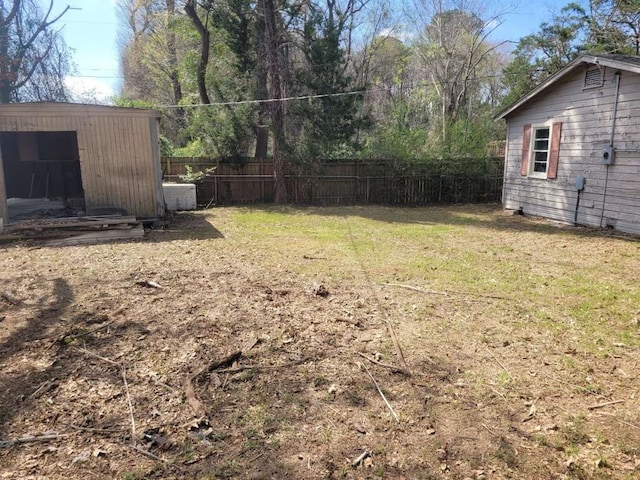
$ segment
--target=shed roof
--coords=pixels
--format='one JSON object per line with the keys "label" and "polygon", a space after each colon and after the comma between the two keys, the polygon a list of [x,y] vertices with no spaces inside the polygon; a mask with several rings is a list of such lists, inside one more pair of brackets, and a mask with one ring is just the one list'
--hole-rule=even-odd
{"label": "shed roof", "polygon": [[118,117],[160,117],[160,113],[154,110],[113,106],[103,105],[74,103],[52,102],[34,102],[30,103],[17,103],[0,105],[0,116],[58,116],[62,115],[71,116],[95,116]]}
{"label": "shed roof", "polygon": [[494,119],[498,120],[504,118],[546,90],[558,81],[582,66],[588,64],[594,64],[640,74],[640,56],[633,56],[613,54],[585,54],[573,60],[564,67],[518,100],[495,115]]}

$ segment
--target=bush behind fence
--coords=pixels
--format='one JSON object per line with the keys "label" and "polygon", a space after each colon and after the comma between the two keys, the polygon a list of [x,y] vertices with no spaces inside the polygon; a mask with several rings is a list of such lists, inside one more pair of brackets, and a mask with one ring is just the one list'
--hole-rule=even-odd
{"label": "bush behind fence", "polygon": [[[484,158],[480,159],[459,159],[448,161],[441,160],[412,165],[390,161],[370,160],[337,160],[305,165],[289,165],[286,174],[286,185],[289,202],[295,203],[321,205],[354,204],[420,205],[435,204],[500,202],[502,190],[503,158]],[[175,181],[187,172],[186,165],[193,171],[202,171],[208,174],[197,183],[198,204],[203,205],[221,205],[274,202],[273,164],[270,159],[250,159],[241,166],[219,162],[215,159],[167,157],[162,159],[166,179]]]}

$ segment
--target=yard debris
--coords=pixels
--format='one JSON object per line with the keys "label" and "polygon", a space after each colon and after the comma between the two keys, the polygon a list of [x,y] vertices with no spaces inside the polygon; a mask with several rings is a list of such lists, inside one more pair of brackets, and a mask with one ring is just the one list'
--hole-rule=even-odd
{"label": "yard debris", "polygon": [[385,316],[385,321],[394,346],[399,363],[403,370],[406,375],[410,375],[410,372],[405,360],[400,344],[395,333],[395,331],[388,317],[389,316]]}
{"label": "yard debris", "polygon": [[317,257],[304,254],[303,257],[303,259],[312,260],[327,260],[327,258],[325,257]]}
{"label": "yard debris", "polygon": [[537,409],[534,403],[531,403],[530,406],[529,411],[526,417],[523,418],[522,422],[526,422],[534,418],[535,415],[537,411]]}
{"label": "yard debris", "polygon": [[354,326],[358,328],[362,328],[362,326],[361,321],[343,317],[338,317],[334,319],[336,322],[340,322],[349,324]]}
{"label": "yard debris", "polygon": [[614,401],[610,401],[597,404],[593,405],[587,407],[588,410],[593,410],[616,404],[622,403],[626,400],[616,400]]}
{"label": "yard debris", "polygon": [[358,363],[359,366],[364,369],[376,388],[378,392],[384,401],[386,405],[392,414],[397,423],[401,422],[400,421],[398,416],[391,405],[388,401],[381,389],[378,383],[365,365],[361,363]]}
{"label": "yard debris", "polygon": [[1,297],[9,303],[13,305],[17,305],[21,303],[21,300],[10,291],[9,290],[5,290],[1,292]]}
{"label": "yard debris", "polygon": [[147,449],[154,447],[158,448],[165,451],[171,449],[174,444],[169,440],[160,434],[160,428],[154,428],[145,430],[143,435],[143,439],[146,443],[145,445]]}
{"label": "yard debris", "polygon": [[359,356],[379,366],[390,369],[395,373],[401,373],[410,377],[411,373],[407,370],[403,368],[394,365],[384,363],[376,359],[371,358],[361,352],[357,352]]}
{"label": "yard debris", "polygon": [[154,288],[158,289],[165,288],[162,286],[158,283],[154,281],[146,280],[142,280],[140,281],[135,281],[136,285],[143,287],[150,288]]}
{"label": "yard debris", "polygon": [[365,459],[371,456],[371,452],[367,450],[365,450],[353,460],[351,464],[353,468],[354,467],[358,467],[361,463],[362,464]]}
{"label": "yard debris", "polygon": [[236,351],[219,360],[214,361],[196,373],[192,375],[185,380],[185,393],[187,397],[187,401],[198,418],[204,418],[206,415],[206,409],[195,393],[194,382],[196,382],[198,378],[206,373],[211,372],[225,366],[232,365],[242,356],[242,351]]}
{"label": "yard debris", "polygon": [[315,283],[312,288],[312,293],[317,296],[324,298],[328,297],[330,293],[329,292],[324,285]]}
{"label": "yard debris", "polygon": [[0,441],[0,448],[9,448],[16,445],[21,444],[41,442],[47,442],[57,440],[63,438],[69,437],[71,434],[55,434],[52,433],[38,436],[27,436],[8,440]]}

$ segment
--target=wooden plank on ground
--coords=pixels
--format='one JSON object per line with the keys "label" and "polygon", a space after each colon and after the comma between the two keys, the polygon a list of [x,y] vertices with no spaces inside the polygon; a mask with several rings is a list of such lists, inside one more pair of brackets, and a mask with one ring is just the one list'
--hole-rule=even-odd
{"label": "wooden plank on ground", "polygon": [[142,224],[130,229],[121,229],[107,230],[96,232],[90,232],[68,238],[49,241],[43,245],[53,247],[68,246],[83,245],[100,243],[112,241],[139,239],[144,237],[144,230]]}
{"label": "wooden plank on ground", "polygon": [[136,217],[129,216],[127,217],[81,217],[80,218],[72,217],[57,219],[29,220],[13,224],[6,230],[13,231],[37,230],[70,228],[87,227],[102,228],[113,225],[134,225],[138,223]]}

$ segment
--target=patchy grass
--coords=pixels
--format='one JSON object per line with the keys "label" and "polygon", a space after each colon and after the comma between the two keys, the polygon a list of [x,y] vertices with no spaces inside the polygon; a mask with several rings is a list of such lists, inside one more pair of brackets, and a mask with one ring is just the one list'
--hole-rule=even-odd
{"label": "patchy grass", "polygon": [[[62,248],[42,248],[35,244],[9,245],[0,250],[0,292],[8,290],[21,301],[0,300],[0,440],[53,433],[64,435],[52,441],[0,446],[0,478],[479,478],[636,478],[640,473],[640,415],[637,378],[640,306],[638,242],[632,239],[502,214],[497,207],[401,208],[377,207],[306,208],[251,207],[218,209],[177,215],[166,231],[151,231],[142,242]],[[193,380],[195,394],[206,410],[205,418],[196,418],[183,385],[190,376],[235,350],[244,351],[238,363],[207,371]],[[364,360],[358,352],[386,363],[398,363],[385,321],[393,324],[412,374],[410,378]],[[401,420],[397,424],[360,363],[365,362]],[[162,289],[140,287],[138,280],[156,280]],[[156,460],[129,447],[133,443],[165,461]],[[364,450],[371,454],[359,466],[350,465]],[[320,284],[330,293],[326,297],[314,294]]]}

